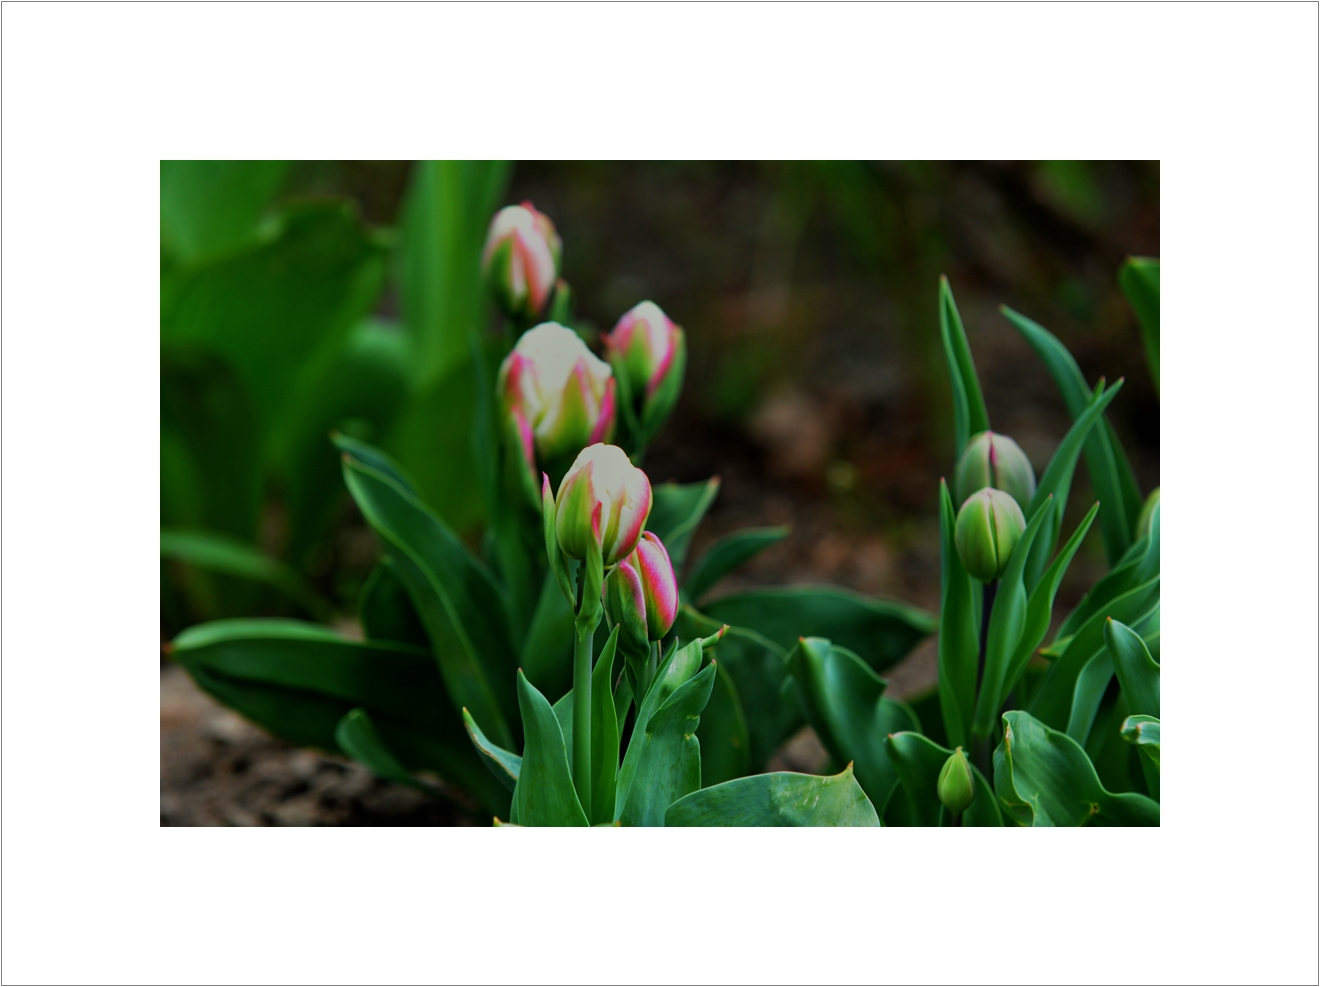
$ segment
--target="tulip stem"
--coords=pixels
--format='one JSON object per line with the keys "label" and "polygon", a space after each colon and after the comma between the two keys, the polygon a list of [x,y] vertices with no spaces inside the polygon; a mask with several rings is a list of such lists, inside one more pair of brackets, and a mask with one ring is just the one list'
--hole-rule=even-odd
{"label": "tulip stem", "polygon": [[578,623],[575,628],[574,666],[573,677],[573,757],[572,772],[574,784],[584,811],[591,815],[591,714],[592,658],[594,639],[594,628],[587,627],[584,623]]}
{"label": "tulip stem", "polygon": [[[978,698],[984,685],[984,673],[986,664],[988,636],[992,613],[997,591],[998,582],[983,583],[983,592],[981,622],[979,641],[977,671],[977,692]],[[990,756],[991,748],[989,738],[978,738],[973,751],[973,760],[977,767],[988,777],[991,773]]]}

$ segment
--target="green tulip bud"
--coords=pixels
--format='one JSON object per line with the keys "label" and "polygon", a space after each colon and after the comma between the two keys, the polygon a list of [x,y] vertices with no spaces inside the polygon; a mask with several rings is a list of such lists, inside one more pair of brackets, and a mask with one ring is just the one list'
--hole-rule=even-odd
{"label": "green tulip bud", "polygon": [[1009,493],[1023,511],[1027,510],[1036,490],[1036,478],[1030,462],[1018,444],[1009,437],[989,431],[984,431],[972,436],[956,467],[954,477],[954,490],[958,505],[963,503],[974,492],[987,486]]}
{"label": "green tulip bud", "polygon": [[970,574],[984,584],[999,580],[1007,567],[1009,559],[1026,526],[1025,518],[1015,499],[1004,491],[988,487],[977,491],[967,498],[959,511],[955,524],[954,541],[960,558]]}
{"label": "green tulip bud", "polygon": [[939,774],[937,785],[938,797],[949,813],[956,816],[961,814],[974,802],[975,784],[970,765],[961,747],[957,747],[954,752],[946,761]]}
{"label": "green tulip bud", "polygon": [[1135,538],[1139,540],[1148,536],[1150,532],[1152,517],[1160,502],[1160,488],[1156,487],[1147,498],[1142,508],[1136,523]]}

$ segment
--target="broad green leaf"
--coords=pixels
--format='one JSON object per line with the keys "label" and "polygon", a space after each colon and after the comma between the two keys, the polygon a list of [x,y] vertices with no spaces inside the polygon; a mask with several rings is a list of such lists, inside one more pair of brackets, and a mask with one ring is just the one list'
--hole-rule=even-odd
{"label": "broad green leaf", "polygon": [[723,663],[717,663],[715,683],[708,703],[702,714],[697,734],[701,751],[701,778],[704,786],[711,786],[749,773],[750,757],[750,742],[745,715],[733,680]]}
{"label": "broad green leaf", "polygon": [[681,484],[665,483],[653,486],[653,505],[646,527],[658,536],[664,544],[676,572],[681,572],[691,538],[718,493],[720,481],[717,476],[702,483]]}
{"label": "broad green leaf", "polygon": [[887,684],[857,656],[819,637],[801,639],[788,657],[788,665],[809,723],[838,763],[854,763],[857,779],[873,804],[883,810],[898,780],[884,741],[890,733],[920,728],[913,711],[904,703],[882,696]]}
{"label": "broad green leaf", "polygon": [[994,753],[995,789],[1004,812],[1021,826],[1136,825],[1159,825],[1159,803],[1138,793],[1113,794],[1105,790],[1083,748],[1065,734],[1052,729],[1022,710],[1003,714],[1004,738]]}
{"label": "broad green leaf", "polygon": [[709,699],[716,677],[716,665],[712,662],[698,674],[681,685],[652,713],[641,732],[635,729],[629,745],[629,756],[637,749],[636,767],[627,798],[617,818],[625,826],[664,826],[666,811],[672,803],[701,787],[701,749],[696,734],[702,713]]}
{"label": "broad green leaf", "polygon": [[[888,736],[885,743],[912,814],[909,824],[927,826],[947,825],[951,821],[939,799],[937,787],[940,772],[947,760],[954,752],[915,732],[895,732]],[[972,769],[975,781],[974,803],[962,814],[961,826],[1002,826],[1003,822],[993,790],[981,772],[973,764]]]}
{"label": "broad green leaf", "polygon": [[1031,518],[1012,553],[995,597],[990,617],[985,650],[985,665],[973,723],[973,737],[982,742],[990,736],[1007,691],[1006,683],[1009,667],[1018,649],[1026,619],[1028,600],[1023,581],[1023,571],[1044,523],[1055,516],[1052,499],[1048,497],[1034,507]]}
{"label": "broad green leaf", "polygon": [[1116,598],[1160,574],[1160,511],[1158,505],[1153,512],[1149,536],[1133,544],[1114,568],[1097,582],[1063,623],[1050,650],[1054,651],[1058,645],[1075,634],[1087,621],[1109,605]]}
{"label": "broad green leaf", "polygon": [[616,626],[611,633],[596,662],[592,677],[591,708],[591,770],[592,778],[591,793],[592,809],[590,816],[593,823],[612,823],[615,819],[615,804],[620,745],[619,727],[613,702],[612,671],[614,665],[619,631]]}
{"label": "broad green leaf", "polygon": [[1111,619],[1106,621],[1104,632],[1106,646],[1131,713],[1159,718],[1160,712],[1160,667],[1153,659],[1141,637],[1130,627]]}
{"label": "broad green leaf", "polygon": [[750,827],[799,826],[880,826],[880,821],[874,807],[854,777],[851,764],[836,776],[817,776],[786,772],[753,775],[703,789],[686,796],[669,807],[665,820],[665,826],[727,826]]}
{"label": "broad green leaf", "polygon": [[1096,394],[1062,440],[1041,478],[1026,515],[1030,516],[1052,495],[1055,510],[1042,537],[1037,539],[1025,571],[1025,580],[1028,591],[1033,590],[1058,543],[1064,513],[1077,461],[1088,435],[1092,434],[1104,410],[1124,384],[1121,379],[1105,391],[1098,386]]}
{"label": "broad green leaf", "polygon": [[161,160],[160,165],[160,205],[162,249],[185,266],[192,266],[243,246],[256,237],[259,221],[286,178],[291,161],[235,161]]}
{"label": "broad green leaf", "polygon": [[1067,725],[1074,703],[1074,693],[1083,669],[1094,655],[1104,651],[1103,624],[1108,616],[1133,625],[1148,614],[1159,603],[1160,581],[1157,577],[1111,600],[1105,611],[1090,618],[1071,639],[1060,656],[1055,659],[1028,707],[1032,715],[1046,724],[1058,728]]}
{"label": "broad green leaf", "polygon": [[367,711],[360,707],[355,707],[342,717],[336,727],[335,738],[344,754],[360,762],[380,778],[411,787],[429,794],[434,794],[434,787],[414,777],[395,756],[382,739]]}
{"label": "broad green leaf", "polygon": [[520,670],[516,680],[525,741],[520,770],[513,796],[517,824],[524,826],[588,826],[588,820],[579,801],[572,781],[566,744],[558,721],[550,705],[541,693],[529,684]]}
{"label": "broad green leaf", "polygon": [[[1120,559],[1132,541],[1133,529],[1142,503],[1131,468],[1110,425],[1106,422],[1105,429],[1092,429],[1085,443],[1085,455],[1094,493],[1101,504],[1101,529],[1110,565]],[[1054,380],[1074,421],[1082,415],[1091,397],[1091,391],[1074,359],[1060,341],[1040,325],[1005,306],[1001,306],[1001,311],[1040,356]]]}
{"label": "broad green leaf", "polygon": [[1139,324],[1156,393],[1159,392],[1160,367],[1159,302],[1160,262],[1155,258],[1128,257],[1120,268],[1118,278],[1120,287],[1135,312]]}
{"label": "broad green leaf", "polygon": [[499,592],[490,575],[441,520],[391,478],[348,456],[343,465],[345,480],[365,518],[386,546],[430,637],[446,685],[459,706],[467,707],[486,732],[501,746],[512,746],[512,735],[508,723],[512,716],[509,693],[516,661],[513,647],[507,636],[507,617]]}
{"label": "broad green leaf", "polygon": [[369,640],[392,641],[415,645],[431,653],[431,644],[423,624],[391,559],[387,555],[379,561],[363,586],[359,600],[359,617],[365,637]]}
{"label": "broad green leaf", "polygon": [[208,532],[162,529],[160,535],[160,556],[212,571],[264,583],[275,587],[318,619],[328,619],[330,608],[300,576],[286,565],[264,554],[253,546],[223,535]]}
{"label": "broad green leaf", "polygon": [[990,423],[964,329],[947,278],[941,275],[939,297],[941,338],[949,370],[954,403],[955,437],[955,462],[961,457],[970,436],[989,429]]}
{"label": "broad green leaf", "polygon": [[715,620],[756,631],[786,651],[792,648],[800,637],[823,637],[856,653],[876,671],[882,671],[906,655],[922,639],[937,629],[932,615],[899,602],[873,598],[837,587],[770,587],[723,597],[705,604],[701,611]]}
{"label": "broad green leaf", "polygon": [[955,746],[965,745],[970,731],[975,707],[979,650],[979,636],[975,602],[976,586],[964,566],[954,544],[955,513],[946,481],[940,480],[941,518],[941,595],[938,649],[938,690],[941,713],[947,736]]}
{"label": "broad green leaf", "polygon": [[683,589],[691,600],[699,601],[704,594],[728,574],[767,548],[786,537],[790,529],[784,526],[765,528],[752,528],[736,531],[715,542],[693,566],[692,570],[685,579]]}
{"label": "broad green leaf", "polygon": [[[784,740],[803,724],[803,715],[798,703],[784,700],[782,692],[787,676],[784,650],[753,631],[735,626],[714,646],[713,655],[733,682],[745,717],[749,746],[748,771],[761,771]],[[718,631],[723,624],[683,604],[676,622],[676,631],[683,639],[708,636]]]}
{"label": "broad green leaf", "polygon": [[1130,744],[1136,745],[1141,757],[1142,768],[1152,795],[1158,802],[1160,787],[1160,722],[1158,718],[1145,715],[1131,715],[1123,721],[1120,731],[1122,738]]}
{"label": "broad green leaf", "polygon": [[462,712],[465,727],[478,754],[493,776],[512,793],[515,789],[521,769],[522,757],[504,749],[490,742],[465,708]]}

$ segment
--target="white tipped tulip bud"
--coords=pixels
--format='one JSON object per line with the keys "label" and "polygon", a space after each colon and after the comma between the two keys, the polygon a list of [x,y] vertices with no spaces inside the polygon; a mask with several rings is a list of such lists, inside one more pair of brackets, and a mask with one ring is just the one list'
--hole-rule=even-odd
{"label": "white tipped tulip bud", "polygon": [[628,654],[645,655],[650,641],[660,641],[672,626],[677,616],[679,600],[677,582],[668,553],[660,539],[652,532],[644,531],[633,552],[621,561],[605,580],[604,607],[612,622],[620,626],[620,645]]}
{"label": "white tipped tulip bud", "polygon": [[636,548],[652,506],[652,489],[646,474],[632,464],[623,450],[616,446],[596,444],[583,449],[562,480],[555,500],[557,541],[560,549],[571,558],[586,559],[593,540],[599,539],[605,568],[616,565]]}
{"label": "white tipped tulip bud", "polygon": [[488,286],[505,312],[526,324],[544,314],[560,269],[562,242],[549,218],[536,210],[529,200],[520,205],[504,207],[491,221],[482,257],[482,270]]}
{"label": "white tipped tulip bud", "polygon": [[1009,493],[1024,512],[1028,509],[1036,490],[1036,478],[1029,460],[1018,444],[1007,436],[984,430],[971,437],[957,465],[954,477],[954,493],[960,506],[974,492],[988,486]]}
{"label": "white tipped tulip bud", "polygon": [[644,428],[652,430],[669,415],[681,392],[686,360],[685,333],[652,301],[644,301],[622,316],[612,331],[604,337],[607,357],[619,378],[625,381]]}
{"label": "white tipped tulip bud", "polygon": [[988,487],[977,491],[968,498],[959,511],[955,524],[954,538],[957,551],[967,571],[975,578],[984,583],[994,582],[1002,576],[1026,526],[1024,515],[1013,497],[1003,491]]}

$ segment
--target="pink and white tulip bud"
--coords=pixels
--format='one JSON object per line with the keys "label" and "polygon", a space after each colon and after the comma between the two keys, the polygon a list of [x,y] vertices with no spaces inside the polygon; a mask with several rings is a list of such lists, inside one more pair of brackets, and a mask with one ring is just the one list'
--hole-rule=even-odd
{"label": "pink and white tulip bud", "polygon": [[641,469],[634,467],[623,450],[616,446],[597,443],[583,449],[562,480],[556,498],[556,534],[559,548],[570,557],[585,559],[596,536],[593,532],[593,514],[599,511],[599,539],[605,568],[617,564],[636,548],[652,506],[652,492],[649,480]]}
{"label": "pink and white tulip bud", "polygon": [[672,626],[677,616],[679,601],[677,582],[667,551],[659,538],[652,532],[644,531],[634,550],[605,579],[604,607],[612,622],[620,626],[620,646],[635,656],[647,654],[648,642],[661,640]]}
{"label": "pink and white tulip bud", "polygon": [[529,200],[520,205],[504,207],[492,218],[482,256],[483,275],[501,307],[511,316],[529,322],[544,314],[559,272],[562,252],[562,242],[549,218],[536,210]]}
{"label": "pink and white tulip bud", "polygon": [[534,485],[538,462],[545,464],[612,437],[615,418],[615,384],[610,366],[594,356],[574,331],[555,323],[544,323],[524,333],[501,366],[496,384],[508,425],[516,433]]}
{"label": "pink and white tulip bud", "polygon": [[604,339],[607,357],[619,378],[626,379],[634,403],[639,403],[643,427],[652,428],[667,416],[676,402],[681,391],[686,359],[685,333],[652,301],[644,301],[626,313]]}

